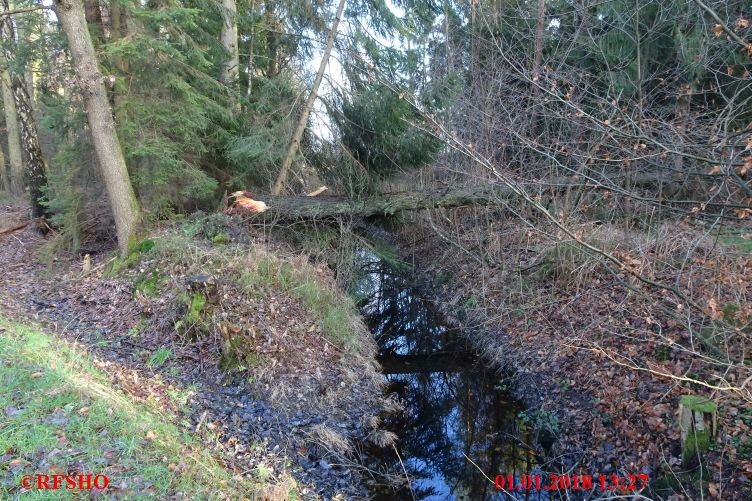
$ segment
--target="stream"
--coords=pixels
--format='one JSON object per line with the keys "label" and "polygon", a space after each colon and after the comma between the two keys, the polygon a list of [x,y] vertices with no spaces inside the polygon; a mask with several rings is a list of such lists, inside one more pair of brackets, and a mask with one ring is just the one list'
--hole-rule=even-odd
{"label": "stream", "polygon": [[[375,500],[479,500],[510,499],[510,495],[498,491],[492,482],[497,474],[517,476],[535,471],[536,460],[533,448],[529,446],[531,434],[525,422],[522,405],[512,398],[504,378],[487,366],[466,341],[462,332],[449,327],[431,302],[423,299],[407,277],[369,251],[361,251],[358,267],[361,271],[354,294],[361,299],[361,311],[378,344],[378,358],[387,382],[387,389],[404,407],[403,411],[385,417],[384,427],[398,436],[396,447],[371,447],[366,450],[366,466],[375,471],[411,479],[397,487],[386,485],[375,477],[368,494]],[[520,499],[549,499],[541,492],[511,493]]]}

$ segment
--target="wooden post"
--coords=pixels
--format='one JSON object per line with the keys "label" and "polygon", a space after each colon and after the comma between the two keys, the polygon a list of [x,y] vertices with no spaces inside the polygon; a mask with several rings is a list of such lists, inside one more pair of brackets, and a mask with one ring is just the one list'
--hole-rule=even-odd
{"label": "wooden post", "polygon": [[715,403],[705,397],[690,395],[681,396],[679,407],[679,423],[681,432],[682,448],[682,462],[683,466],[689,466],[695,462],[701,453],[706,452],[715,440],[717,433],[717,407]]}

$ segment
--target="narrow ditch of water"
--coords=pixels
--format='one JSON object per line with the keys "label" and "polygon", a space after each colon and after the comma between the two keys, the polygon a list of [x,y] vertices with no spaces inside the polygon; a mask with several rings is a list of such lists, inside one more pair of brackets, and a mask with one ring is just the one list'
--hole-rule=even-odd
{"label": "narrow ditch of water", "polygon": [[[390,393],[394,393],[404,407],[402,412],[385,417],[385,428],[399,436],[395,449],[371,447],[366,451],[366,466],[375,471],[411,478],[397,487],[386,485],[375,476],[369,494],[375,500],[411,499],[422,500],[475,500],[510,499],[510,495],[497,491],[492,481],[497,474],[517,476],[536,472],[536,459],[522,405],[512,398],[505,379],[488,367],[467,342],[463,333],[449,327],[432,304],[421,297],[406,276],[388,265],[371,252],[361,251],[358,266],[360,273],[355,292],[362,300],[362,312],[378,344],[379,357]],[[541,492],[518,492],[519,499],[549,499]]]}

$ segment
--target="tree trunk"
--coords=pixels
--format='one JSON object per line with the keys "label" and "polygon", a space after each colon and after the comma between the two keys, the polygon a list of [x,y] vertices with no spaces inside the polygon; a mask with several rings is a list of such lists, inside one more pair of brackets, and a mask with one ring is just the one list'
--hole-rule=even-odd
{"label": "tree trunk", "polygon": [[122,7],[116,3],[112,3],[110,7],[110,42],[114,42],[122,38],[121,33],[121,27]]}
{"label": "tree trunk", "polygon": [[10,180],[8,174],[8,170],[6,166],[4,154],[2,148],[0,148],[0,190],[6,191],[10,191]]}
{"label": "tree trunk", "polygon": [[81,0],[56,0],[56,12],[67,38],[75,69],[77,79],[83,93],[88,121],[99,163],[102,172],[115,220],[119,248],[122,256],[127,253],[130,239],[134,235],[139,218],[139,207],[128,174],[120,144],[116,134],[115,125],[102,76],[98,68],[93,45],[87,27]]}
{"label": "tree trunk", "polygon": [[8,138],[8,156],[10,171],[9,185],[11,193],[18,195],[23,194],[24,184],[23,179],[24,175],[23,168],[22,152],[19,129],[18,120],[15,103],[11,87],[11,80],[9,71],[4,56],[0,53],[0,64],[3,68],[1,77],[2,95],[7,134]]}
{"label": "tree trunk", "polygon": [[540,94],[538,86],[540,78],[541,72],[545,22],[545,0],[538,0],[538,6],[534,45],[534,58],[532,72],[532,84],[531,91],[529,123],[530,133],[533,137],[536,135],[536,129],[539,117]]}
{"label": "tree trunk", "polygon": [[88,24],[90,33],[93,39],[101,42],[104,34],[103,29],[102,17],[99,2],[98,0],[84,0],[85,17]]}
{"label": "tree trunk", "polygon": [[294,158],[298,151],[301,140],[306,127],[308,118],[312,109],[317,96],[318,90],[328,63],[336,36],[338,27],[347,0],[340,0],[337,9],[329,34],[326,47],[322,56],[322,60],[314,81],[309,95],[304,105],[303,111],[293,135],[272,191],[272,195],[278,195],[282,192],[288,172]]}
{"label": "tree trunk", "polygon": [[[248,42],[248,53],[247,66],[248,84],[246,90],[247,97],[250,98],[252,94],[253,84],[254,62],[254,47],[253,49],[255,34],[255,24],[251,23],[250,32]],[[251,17],[255,15],[255,1],[251,0],[251,3],[249,11]]]}
{"label": "tree trunk", "polygon": [[25,180],[30,192],[30,197],[33,217],[41,217],[47,215],[46,198],[46,189],[47,185],[46,168],[38,138],[38,132],[36,122],[30,102],[30,98],[27,92],[25,82],[18,76],[11,75],[12,81],[12,89],[21,131],[21,142],[26,164]]}
{"label": "tree trunk", "polygon": [[[29,99],[28,102],[32,110],[36,108],[34,88],[33,58],[26,61],[24,70],[23,79]],[[17,35],[19,40],[23,40],[27,44],[31,42],[33,33],[32,30],[32,25],[25,24],[23,27],[17,25]]]}
{"label": "tree trunk", "polygon": [[[129,13],[125,6],[112,1],[111,5],[110,28],[110,42],[115,42],[128,36],[128,19]],[[114,60],[116,66],[122,74],[126,75],[129,69],[127,59],[117,55]]]}
{"label": "tree trunk", "polygon": [[237,12],[235,0],[221,0],[221,11],[223,22],[220,37],[220,42],[229,55],[227,59],[223,61],[221,66],[220,81],[233,89],[237,90],[239,71],[238,34],[237,25]]}
{"label": "tree trunk", "polygon": [[545,15],[545,0],[538,0],[538,6],[536,27],[535,36],[534,60],[533,69],[533,77],[534,81],[538,81],[541,70],[542,58]]}
{"label": "tree trunk", "polygon": [[[421,191],[411,191],[381,194],[364,200],[354,200],[336,197],[280,196],[263,200],[268,206],[267,210],[256,216],[266,220],[316,220],[393,215],[397,212],[428,209],[507,204],[510,198],[516,196],[515,191],[502,184],[485,184],[483,185]],[[534,183],[544,192],[553,195],[564,192],[568,188],[579,187],[603,190],[605,188],[589,182],[578,176],[564,176],[540,180]],[[672,186],[679,186],[683,180],[659,173],[646,173],[633,176],[632,181],[634,185],[654,187],[659,182]],[[609,182],[618,185],[622,177],[615,175]]]}
{"label": "tree trunk", "polygon": [[276,76],[278,72],[277,56],[279,43],[278,39],[277,26],[274,13],[273,0],[266,0],[264,8],[265,14],[265,21],[267,33],[266,35],[267,49],[267,55],[268,61],[266,74],[267,78],[272,78]]}
{"label": "tree trunk", "polygon": [[[26,165],[25,180],[30,190],[30,199],[33,217],[41,217],[46,215],[45,194],[47,182],[46,177],[46,169],[38,139],[38,132],[24,76],[18,74],[12,70],[12,63],[16,57],[13,51],[15,44],[15,38],[12,23],[9,15],[0,16],[0,35],[2,39],[2,49],[5,61],[8,65],[8,71],[10,79],[10,87],[16,109],[16,114],[20,128],[20,141],[24,158]],[[2,6],[5,13],[10,11],[8,0],[2,0]]]}

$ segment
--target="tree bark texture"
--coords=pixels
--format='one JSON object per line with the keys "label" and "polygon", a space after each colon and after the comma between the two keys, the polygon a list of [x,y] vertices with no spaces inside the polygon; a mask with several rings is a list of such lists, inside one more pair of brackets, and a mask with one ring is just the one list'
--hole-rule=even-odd
{"label": "tree bark texture", "polygon": [[134,193],[118,138],[102,75],[98,68],[93,45],[87,27],[81,0],[56,0],[56,12],[67,38],[75,69],[77,80],[83,94],[89,124],[96,152],[107,190],[115,221],[119,248],[122,255],[127,253],[130,239],[134,233],[139,220],[139,207]]}
{"label": "tree bark texture", "polygon": [[84,0],[85,17],[88,24],[91,36],[94,40],[101,41],[104,34],[102,16],[100,6],[98,0]]}
{"label": "tree bark texture", "polygon": [[5,155],[0,147],[0,190],[10,191],[10,180],[8,175],[8,171],[5,160]]}
{"label": "tree bark texture", "polygon": [[[430,190],[426,191],[411,191],[383,194],[362,200],[354,200],[337,197],[275,196],[263,200],[269,206],[266,211],[255,216],[267,221],[276,220],[316,220],[358,218],[391,215],[403,211],[470,206],[499,205],[504,203],[517,194],[504,184],[489,184],[484,185]],[[573,187],[606,188],[592,184],[586,185],[579,176],[565,176],[534,182],[535,187],[545,192],[558,193]],[[662,174],[646,173],[633,176],[632,185],[653,186],[661,181],[666,185],[681,185],[681,179],[673,179]],[[610,181],[619,184],[616,178]]]}
{"label": "tree bark texture", "polygon": [[223,22],[220,37],[220,42],[229,55],[227,59],[222,63],[220,77],[220,81],[233,89],[237,89],[239,73],[239,59],[236,0],[221,0],[221,10]]}
{"label": "tree bark texture", "polygon": [[274,78],[278,73],[277,57],[279,40],[277,31],[278,27],[276,20],[274,11],[273,0],[266,0],[264,4],[265,25],[266,33],[267,57],[268,57],[266,75],[267,78]]}
{"label": "tree bark texture", "polygon": [[539,77],[541,70],[543,47],[543,42],[545,14],[545,0],[538,0],[537,19],[536,23],[534,55],[533,72],[533,77],[536,82]]}
{"label": "tree bark texture", "polygon": [[306,127],[308,118],[318,94],[318,90],[328,63],[336,36],[338,27],[347,0],[340,0],[337,9],[329,34],[326,47],[322,56],[322,60],[311,89],[310,93],[307,98],[300,118],[291,140],[272,191],[272,195],[279,195],[283,190],[287,175],[294,158],[298,151],[301,140]]}
{"label": "tree bark texture", "polygon": [[12,194],[21,195],[24,189],[24,172],[18,120],[14,98],[11,86],[11,80],[10,75],[4,55],[0,54],[0,66],[3,66],[0,84],[2,87],[2,95],[8,142],[8,157],[10,170],[9,177],[9,187]]}
{"label": "tree bark texture", "polygon": [[[0,35],[3,41],[2,48],[4,57],[7,64],[10,81],[10,87],[16,109],[16,114],[20,128],[20,141],[26,166],[25,175],[25,180],[30,192],[30,199],[33,217],[40,217],[46,215],[45,194],[47,182],[46,175],[46,168],[38,138],[38,130],[26,84],[24,74],[19,74],[13,69],[15,40],[13,25],[10,16],[0,16]],[[5,12],[10,12],[8,0],[2,0],[2,7]]]}

